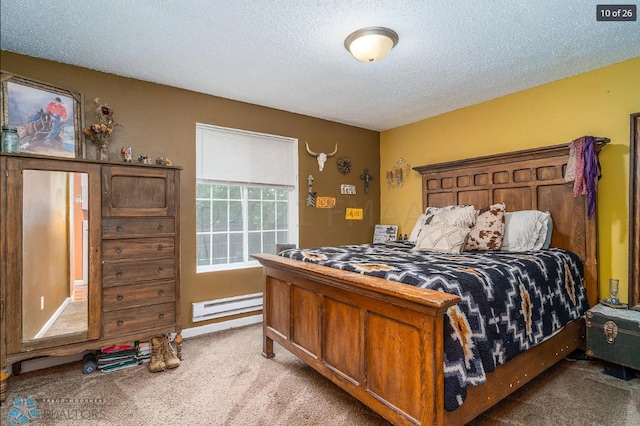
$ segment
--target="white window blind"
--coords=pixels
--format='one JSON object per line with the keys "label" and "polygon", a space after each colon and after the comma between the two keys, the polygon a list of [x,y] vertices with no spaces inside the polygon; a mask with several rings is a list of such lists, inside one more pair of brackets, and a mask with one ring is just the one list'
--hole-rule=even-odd
{"label": "white window blind", "polygon": [[196,123],[196,179],[226,182],[290,186],[296,186],[297,180],[297,140],[292,138],[226,128],[198,123]]}

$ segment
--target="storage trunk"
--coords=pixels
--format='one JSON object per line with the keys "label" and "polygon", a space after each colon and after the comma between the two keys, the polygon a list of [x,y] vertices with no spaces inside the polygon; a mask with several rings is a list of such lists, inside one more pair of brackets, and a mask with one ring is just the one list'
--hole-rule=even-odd
{"label": "storage trunk", "polygon": [[612,308],[599,304],[586,312],[587,341],[586,339],[587,355],[622,366],[640,370],[640,311]]}

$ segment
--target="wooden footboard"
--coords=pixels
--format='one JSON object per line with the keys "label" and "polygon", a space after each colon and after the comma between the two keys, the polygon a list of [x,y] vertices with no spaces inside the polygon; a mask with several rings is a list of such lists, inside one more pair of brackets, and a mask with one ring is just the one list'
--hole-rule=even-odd
{"label": "wooden footboard", "polygon": [[395,425],[461,425],[471,420],[525,384],[583,344],[584,336],[584,321],[577,321],[567,326],[553,337],[517,357],[488,374],[485,385],[469,388],[467,400],[459,409],[449,413],[444,410],[444,367],[443,325],[445,310],[459,301],[457,296],[435,291],[417,288],[351,272],[339,270],[268,254],[253,255],[263,265],[264,289],[263,352],[265,357],[274,357],[273,342],[277,343]]}
{"label": "wooden footboard", "polygon": [[264,265],[264,356],[273,357],[273,340],[290,351],[317,371],[394,424],[399,425],[422,424],[444,424],[443,322],[446,309],[459,301],[457,296],[435,291],[411,287],[381,279],[296,261],[273,255],[262,254],[253,256]]}

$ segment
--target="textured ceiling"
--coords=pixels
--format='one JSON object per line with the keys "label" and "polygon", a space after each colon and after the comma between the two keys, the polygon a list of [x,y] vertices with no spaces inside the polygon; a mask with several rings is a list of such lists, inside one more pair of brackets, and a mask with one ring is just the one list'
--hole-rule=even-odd
{"label": "textured ceiling", "polygon": [[[374,130],[385,130],[473,104],[640,56],[640,22],[596,22],[596,6],[604,0],[470,0],[379,0],[256,0],[252,1],[164,0],[2,0],[0,7],[0,49],[311,116]],[[398,32],[399,43],[386,59],[376,63],[361,63],[352,58],[343,45],[345,37],[355,30],[367,26],[386,26]]]}

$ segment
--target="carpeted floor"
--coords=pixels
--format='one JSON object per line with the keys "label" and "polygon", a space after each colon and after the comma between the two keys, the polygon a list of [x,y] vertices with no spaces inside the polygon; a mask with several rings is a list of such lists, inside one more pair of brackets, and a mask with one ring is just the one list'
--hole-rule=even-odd
{"label": "carpeted floor", "polygon": [[[109,373],[81,374],[81,363],[74,363],[8,378],[7,400],[1,409],[0,423],[6,424],[10,418],[9,409],[17,409],[28,417],[28,408],[18,405],[29,397],[39,412],[33,412],[29,424],[82,425],[150,425],[162,424],[187,425],[390,425],[386,421],[275,344],[276,358],[266,360],[261,354],[261,324],[184,340],[183,346],[183,363],[178,369],[151,374],[145,365]],[[640,378],[625,381],[603,374],[601,364],[588,361],[562,362],[474,421],[473,425],[640,425]]]}
{"label": "carpeted floor", "polygon": [[88,313],[87,315],[88,305],[87,301],[81,301],[77,302],[72,302],[67,305],[61,314],[47,331],[43,337],[48,337],[78,332],[86,331],[88,326]]}

